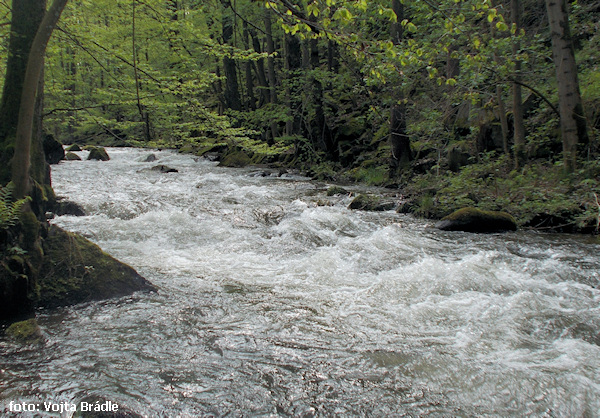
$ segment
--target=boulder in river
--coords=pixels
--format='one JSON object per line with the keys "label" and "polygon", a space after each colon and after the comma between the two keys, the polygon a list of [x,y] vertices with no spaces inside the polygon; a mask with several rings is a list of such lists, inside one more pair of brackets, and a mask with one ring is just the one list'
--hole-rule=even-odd
{"label": "boulder in river", "polygon": [[230,167],[245,167],[251,163],[251,159],[245,152],[241,151],[235,151],[228,154],[220,161],[219,166]]}
{"label": "boulder in river", "polygon": [[346,189],[340,186],[333,186],[329,188],[328,187],[327,193],[326,191],[327,196],[344,195],[348,195],[349,193]]}
{"label": "boulder in river", "polygon": [[164,165],[158,165],[151,168],[152,171],[158,171],[162,173],[177,173],[178,171],[177,169]]}
{"label": "boulder in river", "polygon": [[150,154],[145,158],[144,157],[143,162],[153,162],[157,160],[157,158],[155,154]]}
{"label": "boulder in river", "polygon": [[69,151],[70,152],[67,152],[65,156],[65,160],[70,161],[75,161],[82,160],[80,156],[74,153]]}
{"label": "boulder in river", "polygon": [[46,159],[49,164],[56,164],[60,161],[65,158],[65,152],[62,144],[54,138],[54,136],[50,134],[45,134],[43,141],[43,147]]}
{"label": "boulder in river", "polygon": [[517,229],[517,224],[513,217],[509,214],[505,212],[493,211],[486,211],[470,207],[466,207],[458,210],[443,218],[436,224],[436,228],[446,231],[455,231],[474,232],[487,233],[509,231],[513,231]]}
{"label": "boulder in river", "polygon": [[153,291],[157,289],[131,267],[120,262],[104,252],[96,245],[83,237],[63,230],[55,225],[51,225],[47,236],[43,242],[44,258],[39,277],[39,287],[40,293],[39,306],[47,308],[72,305],[85,302],[125,296],[138,291]]}
{"label": "boulder in river", "polygon": [[81,147],[77,144],[72,144],[65,149],[67,150],[65,151],[72,152],[82,151]]}
{"label": "boulder in river", "polygon": [[58,216],[68,215],[77,216],[86,216],[84,209],[78,204],[74,202],[69,201],[62,198],[57,198],[56,204],[53,209],[54,214]]}
{"label": "boulder in river", "polygon": [[87,159],[90,160],[95,160],[106,161],[110,160],[110,156],[109,158],[107,151],[102,147],[92,147],[91,149],[90,147],[90,152]]}
{"label": "boulder in river", "polygon": [[384,199],[380,196],[367,194],[359,194],[356,198],[355,197],[348,207],[350,209],[369,211],[385,211],[394,209],[397,205],[396,202]]}

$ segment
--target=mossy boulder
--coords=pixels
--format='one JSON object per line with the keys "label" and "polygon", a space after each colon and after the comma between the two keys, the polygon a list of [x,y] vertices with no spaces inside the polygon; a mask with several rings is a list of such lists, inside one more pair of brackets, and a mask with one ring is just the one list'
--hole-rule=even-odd
{"label": "mossy boulder", "polygon": [[344,195],[348,195],[349,193],[347,190],[342,187],[338,186],[331,186],[327,191],[327,196]]}
{"label": "mossy boulder", "polygon": [[382,197],[377,195],[365,194],[359,194],[356,198],[355,197],[348,207],[350,209],[356,210],[373,211],[385,211],[395,209],[397,203],[392,201],[387,200]]}
{"label": "mossy boulder", "polygon": [[509,231],[513,231],[517,229],[517,224],[513,217],[509,214],[505,212],[493,211],[484,211],[476,208],[469,207],[458,210],[443,218],[436,224],[436,228],[446,231],[457,231],[472,232],[487,233]]}
{"label": "mossy boulder", "polygon": [[82,160],[82,158],[78,155],[73,152],[67,152],[64,159],[68,161],[75,161]]}
{"label": "mossy boulder", "polygon": [[43,247],[45,255],[39,277],[40,295],[39,306],[50,307],[66,306],[89,301],[125,296],[137,291],[154,291],[156,288],[129,266],[120,262],[104,252],[99,247],[83,237],[63,230],[52,224],[43,243]]}
{"label": "mossy boulder", "polygon": [[60,161],[65,158],[65,152],[62,144],[57,140],[50,134],[45,134],[43,140],[43,148],[46,160],[50,164],[56,164]]}
{"label": "mossy boulder", "polygon": [[239,151],[234,151],[228,154],[220,161],[219,166],[230,167],[244,167],[251,164],[252,160],[244,151],[238,150]]}
{"label": "mossy boulder", "polygon": [[95,160],[106,161],[110,160],[110,156],[109,158],[107,151],[102,147],[92,147],[88,156],[87,160]]}
{"label": "mossy boulder", "polygon": [[66,151],[71,152],[75,152],[82,151],[82,148],[77,144],[72,144],[66,148]]}
{"label": "mossy boulder", "polygon": [[43,342],[43,336],[35,317],[30,319],[13,323],[5,331],[6,336],[20,344],[38,344]]}

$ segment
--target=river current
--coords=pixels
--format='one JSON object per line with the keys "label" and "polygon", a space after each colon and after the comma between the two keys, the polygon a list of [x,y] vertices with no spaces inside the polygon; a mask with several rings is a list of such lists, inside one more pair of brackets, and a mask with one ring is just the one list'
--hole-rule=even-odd
{"label": "river current", "polygon": [[[111,255],[127,263],[159,288],[158,292],[37,313],[46,341],[43,348],[21,347],[0,339],[0,411],[8,412],[9,402],[79,402],[83,400],[108,400],[144,416],[228,416],[232,417],[277,416],[431,416],[435,417],[476,416],[600,417],[600,243],[593,237],[522,232],[480,235],[435,230],[430,223],[391,211],[374,213],[347,210],[350,196],[326,197],[327,184],[292,176],[257,176],[258,169],[219,168],[216,163],[168,151],[155,151],[157,162],[143,162],[151,150],[108,149],[111,161],[67,161],[53,167],[53,183],[56,193],[84,206],[87,217],[61,216],[52,221],[61,227],[85,235]],[[159,163],[174,167],[179,173],[163,173],[149,169]]]}

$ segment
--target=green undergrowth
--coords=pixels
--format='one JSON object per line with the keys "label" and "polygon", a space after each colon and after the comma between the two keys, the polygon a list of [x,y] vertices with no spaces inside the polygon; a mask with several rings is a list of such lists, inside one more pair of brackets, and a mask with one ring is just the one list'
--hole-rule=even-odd
{"label": "green undergrowth", "polygon": [[579,170],[572,174],[565,174],[561,163],[533,162],[518,170],[512,169],[511,163],[502,157],[497,159],[487,158],[480,163],[464,167],[457,173],[446,172],[440,175],[429,173],[414,177],[405,190],[412,201],[413,207],[411,211],[417,215],[429,218],[441,218],[462,207],[476,207],[483,210],[505,211],[513,215],[520,226],[538,229],[558,230],[566,232],[597,232],[597,228],[600,208],[595,197],[600,194],[600,162],[592,161],[581,164]]}

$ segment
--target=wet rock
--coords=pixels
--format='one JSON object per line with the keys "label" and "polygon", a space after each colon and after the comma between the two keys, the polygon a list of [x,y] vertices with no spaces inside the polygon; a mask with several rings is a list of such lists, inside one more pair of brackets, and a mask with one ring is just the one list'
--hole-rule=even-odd
{"label": "wet rock", "polygon": [[369,211],[385,211],[395,209],[396,205],[396,202],[391,201],[383,199],[381,196],[364,194],[359,194],[350,204],[348,207],[349,209]]}
{"label": "wet rock", "polygon": [[66,215],[79,216],[86,216],[86,214],[82,207],[77,203],[65,200],[58,199],[55,206],[53,211],[55,215],[60,216]]}
{"label": "wet rock", "polygon": [[55,225],[51,225],[47,236],[43,242],[44,258],[39,277],[39,283],[40,295],[39,306],[48,308],[62,306],[72,305],[85,302],[125,296],[138,291],[155,291],[156,288],[129,266],[120,262],[102,251],[99,247],[83,237],[63,230]]}
{"label": "wet rock", "polygon": [[485,233],[509,231],[513,231],[517,229],[517,225],[513,217],[509,214],[505,212],[491,211],[485,211],[478,209],[469,207],[460,209],[445,217],[436,224],[436,228],[446,231],[453,231],[476,232]]}
{"label": "wet rock", "polygon": [[347,190],[342,187],[338,186],[331,186],[327,191],[327,196],[344,195],[348,195],[349,193]]}
{"label": "wet rock", "polygon": [[157,158],[155,154],[150,154],[141,162],[153,162],[157,160]]}
{"label": "wet rock", "polygon": [[152,171],[157,171],[163,173],[178,173],[178,170],[174,168],[164,165],[158,165],[151,168]]}
{"label": "wet rock", "polygon": [[78,155],[73,152],[67,152],[64,159],[68,161],[73,161],[82,160],[82,158]]}
{"label": "wet rock", "polygon": [[30,319],[13,323],[6,330],[6,336],[12,340],[20,344],[39,344],[43,342],[43,335],[35,318]]}
{"label": "wet rock", "polygon": [[110,158],[107,153],[105,149],[102,147],[92,147],[88,156],[87,160],[93,160],[106,161],[110,160]]}
{"label": "wet rock", "polygon": [[45,134],[43,142],[43,147],[46,159],[49,164],[56,164],[60,161],[65,158],[65,152],[62,144],[54,138],[54,136],[50,134]]}
{"label": "wet rock", "polygon": [[228,167],[245,167],[251,163],[251,158],[247,154],[242,151],[235,151],[228,154],[220,161],[219,166]]}
{"label": "wet rock", "polygon": [[73,144],[66,148],[66,151],[71,152],[75,152],[82,151],[81,147],[77,144]]}

